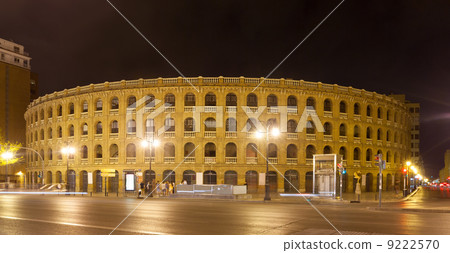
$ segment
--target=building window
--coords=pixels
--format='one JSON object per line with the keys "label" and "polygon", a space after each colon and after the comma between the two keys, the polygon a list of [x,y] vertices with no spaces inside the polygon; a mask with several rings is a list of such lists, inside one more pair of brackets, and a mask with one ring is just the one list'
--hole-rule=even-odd
{"label": "building window", "polygon": [[227,118],[226,121],[226,132],[236,132],[237,130],[237,122],[235,118]]}
{"label": "building window", "polygon": [[111,133],[117,133],[119,132],[118,123],[117,121],[112,121],[111,126]]}
{"label": "building window", "polygon": [[324,102],[324,111],[326,111],[331,112],[332,110],[332,104],[330,99],[325,99]]}
{"label": "building window", "polygon": [[216,106],[216,97],[214,93],[208,93],[205,97],[205,106]]}
{"label": "building window", "polygon": [[332,135],[332,127],[331,123],[327,122],[324,124],[324,135]]}
{"label": "building window", "polygon": [[228,95],[227,93],[226,100],[226,106],[237,106],[237,96],[235,94],[231,93],[229,93]]}
{"label": "building window", "polygon": [[306,158],[309,159],[313,159],[313,156],[316,152],[316,150],[314,146],[312,145],[308,145],[306,149]]}
{"label": "building window", "polygon": [[339,128],[339,135],[342,136],[347,136],[346,131],[346,126],[345,124],[341,124]]}
{"label": "building window", "polygon": [[74,127],[75,126],[71,125],[69,127],[69,136],[72,137],[74,136]]}
{"label": "building window", "polygon": [[287,106],[290,107],[295,107],[296,109],[297,105],[297,100],[295,96],[292,95],[288,97],[287,102]]}
{"label": "building window", "polygon": [[96,111],[102,111],[103,105],[103,103],[101,99],[98,99],[96,103]]}
{"label": "building window", "polygon": [[190,117],[188,118],[186,118],[184,122],[184,131],[189,132],[195,131],[195,126],[194,119]]}
{"label": "building window", "polygon": [[111,101],[111,108],[112,110],[116,110],[119,109],[119,101],[117,97],[113,97]]}
{"label": "building window", "polygon": [[88,127],[87,123],[84,123],[82,127],[82,135],[88,135]]}
{"label": "building window", "polygon": [[172,94],[167,94],[165,97],[165,101],[164,101],[166,105],[167,106],[171,107],[175,106],[175,96]]}
{"label": "building window", "polygon": [[275,95],[271,94],[267,97],[267,107],[277,107],[278,103],[277,102],[277,97]]}
{"label": "building window", "polygon": [[96,126],[96,134],[102,134],[103,133],[102,129],[103,131],[102,126],[102,122],[98,122]]}
{"label": "building window", "polygon": [[194,106],[196,105],[195,96],[193,93],[189,93],[185,95],[185,106]]}
{"label": "building window", "polygon": [[151,132],[155,132],[155,130],[154,119],[147,119],[146,122],[146,131],[147,133]]}
{"label": "building window", "polygon": [[166,118],[165,121],[165,130],[169,132],[174,132],[175,130],[175,120],[172,118]]}
{"label": "building window", "polygon": [[129,120],[127,123],[127,133],[136,133],[136,121],[132,119],[133,120]]}
{"label": "building window", "polygon": [[315,99],[312,97],[308,97],[306,101],[307,110],[308,109],[315,109]]}
{"label": "building window", "polygon": [[340,113],[347,113],[347,107],[345,102],[343,101],[341,101],[340,104],[339,109],[340,107]]}
{"label": "building window", "polygon": [[251,93],[248,95],[247,96],[247,106],[252,107],[256,107],[258,106],[257,97],[255,94]]}
{"label": "building window", "polygon": [[74,114],[74,105],[75,104],[71,103],[69,105],[69,114],[72,115]]}
{"label": "building window", "polygon": [[134,96],[130,96],[128,99],[128,108],[136,108],[136,97]]}
{"label": "building window", "polygon": [[355,103],[354,106],[354,115],[360,115],[360,105],[357,103]]}
{"label": "building window", "polygon": [[150,94],[146,96],[145,97],[145,107],[150,108],[156,107],[155,106],[155,99],[154,95]]}
{"label": "building window", "polygon": [[82,105],[82,112],[84,113],[88,112],[88,102],[86,101],[84,101]]}

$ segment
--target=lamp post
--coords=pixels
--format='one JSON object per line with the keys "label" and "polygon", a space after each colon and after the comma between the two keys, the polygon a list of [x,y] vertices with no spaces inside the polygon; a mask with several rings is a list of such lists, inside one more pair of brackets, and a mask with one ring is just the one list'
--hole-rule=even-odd
{"label": "lamp post", "polygon": [[406,197],[408,195],[409,187],[409,167],[411,166],[411,162],[409,161],[407,161],[406,164],[407,168],[407,172],[404,179],[404,190],[403,188],[404,193],[404,197]]}
{"label": "lamp post", "polygon": [[[151,173],[152,167],[151,169],[152,161],[152,146],[157,147],[159,144],[159,140],[155,139],[154,140],[153,134],[151,138],[152,139],[146,140],[142,140],[141,144],[145,149],[148,145],[149,149],[149,169],[150,176],[151,178]],[[152,190],[149,191],[152,193]],[[149,195],[152,196],[152,195],[153,194]]]}
{"label": "lamp post", "polygon": [[[269,129],[271,126],[271,124],[267,124],[266,129],[266,139],[267,143],[266,150],[266,165],[265,184],[265,195],[264,200],[267,201],[271,200],[270,193],[269,176],[268,178],[269,166],[269,157],[268,159],[269,151]],[[280,133],[278,128],[272,128],[272,136],[276,137]],[[263,136],[262,133],[258,132],[256,132],[256,136],[257,138],[261,138]]]}
{"label": "lamp post", "polygon": [[6,164],[5,179],[5,188],[8,189],[9,187],[9,183],[8,168],[9,160],[11,160],[14,156],[13,152],[7,151],[3,153],[2,154],[1,156],[3,160],[6,160]]}
{"label": "lamp post", "polygon": [[75,148],[72,147],[68,145],[66,147],[62,148],[61,153],[64,155],[66,155],[66,162],[67,160],[66,167],[66,186],[67,184],[66,189],[69,190],[68,188],[69,184],[68,186],[69,177],[68,173],[69,167],[69,159],[70,155],[74,155],[75,153]]}

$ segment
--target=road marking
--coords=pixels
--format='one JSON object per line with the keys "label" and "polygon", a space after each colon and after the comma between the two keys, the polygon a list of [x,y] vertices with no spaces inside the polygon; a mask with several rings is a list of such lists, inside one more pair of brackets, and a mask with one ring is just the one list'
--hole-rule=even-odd
{"label": "road marking", "polygon": [[[81,224],[77,223],[63,222],[44,220],[28,218],[24,218],[8,216],[0,216],[0,219],[19,220],[24,221],[28,221],[46,223],[61,225],[74,226],[79,227],[94,228],[98,229],[111,230],[115,228],[113,227],[101,226],[93,225]],[[120,228],[115,230],[127,232],[144,234],[153,235],[166,235],[165,233],[136,230],[127,229],[123,228]]]}

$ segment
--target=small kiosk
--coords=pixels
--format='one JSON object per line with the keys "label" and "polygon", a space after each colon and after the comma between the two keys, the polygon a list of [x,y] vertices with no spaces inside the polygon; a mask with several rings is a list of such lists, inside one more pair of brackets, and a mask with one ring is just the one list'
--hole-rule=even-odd
{"label": "small kiosk", "polygon": [[332,154],[318,154],[313,156],[313,194],[318,194],[322,196],[327,196],[336,197],[337,181],[337,164],[342,162],[342,155]]}

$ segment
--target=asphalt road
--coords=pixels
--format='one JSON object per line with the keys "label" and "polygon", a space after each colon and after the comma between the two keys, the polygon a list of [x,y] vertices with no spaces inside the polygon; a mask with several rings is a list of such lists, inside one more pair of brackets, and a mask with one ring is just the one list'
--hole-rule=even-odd
{"label": "asphalt road", "polygon": [[113,234],[181,234],[185,235],[228,234],[283,234],[368,234],[450,234],[450,191],[425,190],[419,192],[408,201],[397,203],[385,203],[382,210],[376,210],[376,202],[359,204],[337,203],[317,203],[313,205],[323,214],[324,218],[306,201],[302,198],[267,203],[256,201],[205,200],[181,199],[147,199],[139,206],[142,200],[126,198],[118,198],[24,195],[0,195],[0,234],[43,234],[47,235],[62,234],[109,234],[114,230]]}

